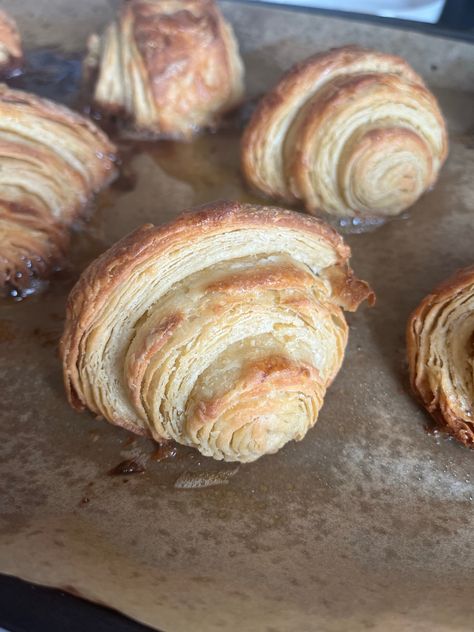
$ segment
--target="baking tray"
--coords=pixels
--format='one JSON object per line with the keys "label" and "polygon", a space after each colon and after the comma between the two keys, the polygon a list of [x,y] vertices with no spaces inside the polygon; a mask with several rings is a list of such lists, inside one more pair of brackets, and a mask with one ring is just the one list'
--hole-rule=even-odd
{"label": "baking tray", "polygon": [[[445,631],[473,629],[473,453],[435,431],[408,391],[403,330],[409,313],[433,286],[459,267],[472,263],[474,136],[474,48],[468,44],[382,27],[278,9],[222,2],[223,9],[237,31],[247,69],[248,100],[242,114],[230,120],[219,134],[202,136],[190,144],[164,143],[123,147],[123,174],[96,202],[94,215],[74,236],[70,263],[42,293],[19,302],[3,301],[0,306],[0,377],[2,389],[0,444],[0,571],[77,594],[117,609],[142,622],[168,632],[261,631]],[[143,222],[163,223],[185,207],[221,198],[257,201],[244,187],[238,171],[239,132],[254,102],[292,63],[318,50],[346,43],[357,43],[401,54],[423,75],[440,100],[450,131],[450,155],[435,190],[424,196],[407,214],[371,231],[358,225],[340,226],[353,250],[353,269],[376,288],[378,304],[350,316],[351,334],[344,366],[327,395],[320,419],[303,442],[288,444],[281,452],[240,468],[231,478],[221,475],[236,466],[208,460],[182,447],[175,458],[159,462],[149,458],[144,475],[110,476],[109,471],[126,458],[151,456],[156,448],[145,438],[131,442],[127,432],[70,410],[64,396],[57,350],[67,294],[84,265],[116,240]],[[29,51],[31,72],[16,82],[74,105],[77,101],[79,61],[87,36],[110,20],[118,3],[99,0],[26,0],[11,4],[1,1],[17,18]],[[227,484],[178,490],[174,483],[185,472],[203,484],[219,479]]]}

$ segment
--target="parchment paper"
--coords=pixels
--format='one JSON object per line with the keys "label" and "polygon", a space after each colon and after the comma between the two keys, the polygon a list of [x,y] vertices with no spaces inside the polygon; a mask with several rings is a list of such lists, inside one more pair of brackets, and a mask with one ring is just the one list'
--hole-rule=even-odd
{"label": "parchment paper", "polygon": [[[350,317],[350,342],[343,369],[329,392],[318,423],[303,442],[289,444],[281,452],[229,473],[233,466],[213,462],[181,448],[174,459],[147,462],[145,474],[109,476],[108,471],[126,458],[146,459],[156,448],[144,439],[129,444],[127,432],[70,410],[64,397],[56,345],[61,332],[65,297],[84,265],[120,237],[144,221],[163,222],[185,207],[222,197],[250,200],[238,173],[238,121],[215,136],[205,136],[186,146],[167,143],[125,151],[123,178],[97,201],[95,214],[83,231],[74,236],[70,267],[58,276],[45,292],[21,302],[3,301],[0,306],[1,425],[0,430],[0,571],[70,591],[108,605],[166,632],[259,631],[264,632],[453,631],[474,629],[473,486],[474,454],[443,436],[426,432],[429,419],[412,399],[407,388],[404,339],[406,317],[424,295],[458,267],[473,263],[474,48],[466,44],[366,24],[228,2],[222,4],[238,35],[246,64],[249,97],[263,93],[289,65],[313,52],[344,43],[359,43],[402,54],[422,73],[439,98],[448,121],[451,143],[450,156],[437,186],[406,214],[374,231],[349,235],[355,271],[374,285],[379,303]],[[12,3],[2,0],[0,4],[16,15],[28,48],[57,45],[64,51],[81,51],[88,34],[109,20],[117,3],[100,0],[24,0]],[[225,470],[228,483],[199,489],[176,489],[173,484],[184,471],[211,481]],[[46,89],[67,101],[65,82]]]}

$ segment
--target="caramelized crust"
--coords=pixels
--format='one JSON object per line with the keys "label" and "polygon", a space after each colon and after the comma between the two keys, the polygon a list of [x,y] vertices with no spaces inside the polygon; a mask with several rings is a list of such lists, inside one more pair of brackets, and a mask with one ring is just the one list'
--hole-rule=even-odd
{"label": "caramelized crust", "polygon": [[0,201],[0,285],[7,283],[22,291],[27,289],[33,277],[41,278],[46,276],[53,267],[59,264],[63,260],[69,241],[69,235],[66,227],[51,221],[36,209],[21,206],[15,203],[4,202]]}
{"label": "caramelized crust", "polygon": [[473,368],[474,348],[473,344],[474,328],[474,266],[459,271],[424,299],[410,317],[407,328],[407,344],[411,383],[414,392],[437,422],[466,446],[474,447],[474,420],[473,416],[474,396],[474,373]]}
{"label": "caramelized crust", "polygon": [[106,30],[100,40],[91,39],[89,66],[97,65],[97,79],[94,95],[95,104],[101,109],[118,115],[126,119],[125,132],[134,136],[185,139],[190,139],[195,132],[204,127],[214,127],[223,113],[232,108],[241,100],[243,93],[243,68],[233,31],[222,15],[214,0],[130,0],[123,4],[116,19]]}
{"label": "caramelized crust", "polygon": [[23,57],[20,35],[16,24],[12,17],[0,9],[0,75],[7,75],[19,69],[22,63]]}
{"label": "caramelized crust", "polygon": [[275,355],[250,362],[244,366],[232,389],[209,400],[196,399],[192,393],[187,411],[184,431],[205,455],[214,457],[230,453],[230,460],[245,460],[245,452],[251,447],[252,456],[275,452],[290,439],[302,440],[308,428],[308,419],[316,418],[319,410],[322,406],[326,387],[314,366]]}
{"label": "caramelized crust", "polygon": [[436,101],[421,79],[404,60],[398,57],[353,46],[348,46],[316,55],[292,68],[262,100],[251,118],[242,140],[242,169],[245,177],[252,187],[268,196],[293,204],[301,201],[309,212],[323,211],[340,216],[367,215],[395,215],[414,203],[423,192],[434,185],[447,154],[447,136],[444,121]]}
{"label": "caramelized crust", "polygon": [[113,177],[115,170],[113,165],[115,148],[103,133],[90,122],[66,108],[32,95],[0,85],[0,286],[7,284],[22,288],[27,286],[33,276],[44,277],[63,259],[69,240],[69,227],[85,207],[93,194],[97,192]]}
{"label": "caramelized crust", "polygon": [[111,248],[86,269],[69,297],[65,329],[61,343],[65,385],[70,403],[79,410],[87,408],[112,422],[160,441],[171,440],[197,448],[203,454],[218,459],[247,462],[277,450],[292,439],[301,439],[316,421],[327,388],[342,364],[348,331],[342,308],[356,309],[361,300],[374,298],[367,284],[355,278],[348,264],[350,251],[336,232],[319,220],[288,211],[222,201],[185,214],[165,227],[143,226]]}

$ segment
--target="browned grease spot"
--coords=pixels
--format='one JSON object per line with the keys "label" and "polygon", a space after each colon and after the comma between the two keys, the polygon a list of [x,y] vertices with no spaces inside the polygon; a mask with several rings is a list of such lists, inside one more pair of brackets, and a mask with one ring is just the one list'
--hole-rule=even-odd
{"label": "browned grease spot", "polygon": [[61,313],[53,312],[54,313],[50,313],[49,316],[51,319],[52,320],[59,323],[64,323],[65,318],[65,314]]}
{"label": "browned grease spot", "polygon": [[130,459],[123,461],[113,468],[107,473],[110,475],[117,476],[124,475],[139,474],[143,473],[147,470],[144,465],[135,459]]}
{"label": "browned grease spot", "polygon": [[16,330],[15,332],[15,327],[12,321],[5,319],[0,319],[0,344],[2,343],[9,342],[15,340],[16,336],[15,337]]}
{"label": "browned grease spot", "polygon": [[61,336],[61,332],[57,331],[46,331],[39,328],[35,328],[32,332],[32,335],[39,340],[40,345],[44,347],[56,346],[58,343]]}
{"label": "browned grease spot", "polygon": [[157,449],[151,454],[151,459],[159,462],[166,459],[175,457],[177,453],[177,449],[176,445],[169,443],[165,443],[159,445]]}
{"label": "browned grease spot", "polygon": [[126,153],[124,159],[119,167],[119,172],[118,176],[111,185],[114,190],[120,193],[127,193],[134,190],[136,188],[138,181],[138,174],[132,167],[131,162],[134,156],[142,152],[134,146],[126,147]]}
{"label": "browned grease spot", "polygon": [[131,435],[124,441],[123,446],[123,447],[127,447],[135,443],[138,437]]}
{"label": "browned grease spot", "polygon": [[[217,134],[202,133],[198,135],[189,143],[166,141],[155,143],[142,142],[122,147],[123,157],[122,170],[124,174],[125,186],[134,187],[136,183],[133,175],[134,169],[133,159],[138,154],[147,154],[164,173],[176,180],[190,185],[194,192],[194,204],[204,203],[216,198],[237,198],[242,202],[256,203],[263,201],[247,188],[241,175],[240,166],[240,130],[230,126],[226,128],[221,128]],[[119,179],[119,186],[124,186]]]}

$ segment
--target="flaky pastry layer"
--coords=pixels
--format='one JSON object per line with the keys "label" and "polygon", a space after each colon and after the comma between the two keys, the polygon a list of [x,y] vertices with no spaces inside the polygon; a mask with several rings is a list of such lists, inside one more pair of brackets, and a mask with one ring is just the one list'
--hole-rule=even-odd
{"label": "flaky pastry layer", "polygon": [[96,106],[123,119],[122,131],[130,135],[151,138],[189,139],[201,128],[215,126],[222,114],[236,106],[243,96],[243,67],[232,28],[224,19],[214,0],[129,0],[123,4],[116,19],[107,28],[100,38],[96,36],[90,40],[88,66],[97,69],[94,97]]}
{"label": "flaky pastry layer", "polygon": [[398,57],[353,46],[347,46],[316,55],[293,67],[261,101],[249,122],[242,141],[242,169],[245,177],[252,187],[270,197],[294,204],[302,202],[309,212],[323,211],[338,216],[388,216],[398,214],[416,201],[422,193],[434,185],[447,154],[447,135],[444,121],[435,98],[407,62]]}
{"label": "flaky pastry layer", "polygon": [[69,227],[83,210],[93,194],[99,191],[114,175],[115,146],[88,120],[64,107],[36,96],[0,84],[0,287],[8,284],[18,287],[27,286],[32,275],[43,277],[63,259],[69,240]]}
{"label": "flaky pastry layer", "polygon": [[276,451],[292,439],[301,439],[315,423],[327,388],[341,367],[348,333],[343,309],[354,311],[362,300],[374,297],[368,285],[354,276],[347,262],[351,252],[337,233],[319,220],[281,209],[221,202],[185,214],[164,228],[147,224],[116,244],[86,269],[69,297],[65,329],[61,344],[65,384],[70,403],[79,410],[86,408],[116,424],[161,441],[173,440],[197,448],[202,454],[223,460],[247,462]]}
{"label": "flaky pastry layer", "polygon": [[407,328],[407,345],[411,384],[415,393],[429,412],[441,425],[461,442],[470,447],[474,447],[474,346],[474,266],[460,271],[425,298],[410,317]]}

